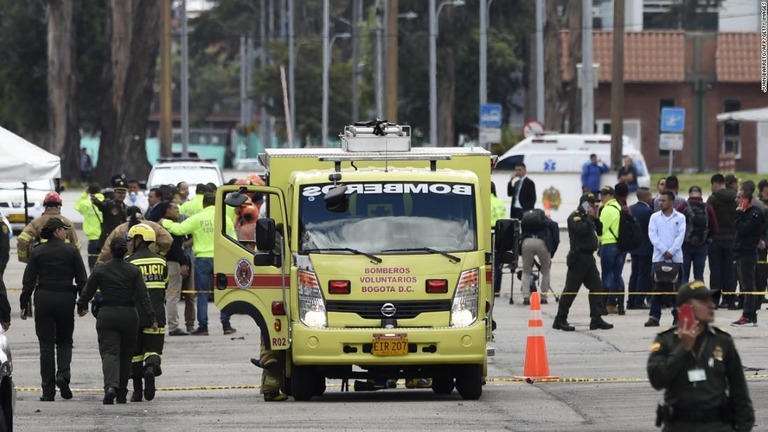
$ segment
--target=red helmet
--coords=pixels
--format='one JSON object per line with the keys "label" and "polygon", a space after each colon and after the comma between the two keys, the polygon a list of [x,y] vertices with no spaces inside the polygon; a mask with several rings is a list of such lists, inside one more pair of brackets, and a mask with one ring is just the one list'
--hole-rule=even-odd
{"label": "red helmet", "polygon": [[62,206],[62,202],[61,198],[59,194],[55,192],[49,192],[45,197],[43,201],[43,206],[48,207]]}

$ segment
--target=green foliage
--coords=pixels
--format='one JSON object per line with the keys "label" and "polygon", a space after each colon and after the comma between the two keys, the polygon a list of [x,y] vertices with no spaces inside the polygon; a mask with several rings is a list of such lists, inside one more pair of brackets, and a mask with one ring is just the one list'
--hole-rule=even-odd
{"label": "green foliage", "polygon": [[47,130],[47,77],[45,3],[40,1],[0,0],[0,75],[0,125],[23,135]]}

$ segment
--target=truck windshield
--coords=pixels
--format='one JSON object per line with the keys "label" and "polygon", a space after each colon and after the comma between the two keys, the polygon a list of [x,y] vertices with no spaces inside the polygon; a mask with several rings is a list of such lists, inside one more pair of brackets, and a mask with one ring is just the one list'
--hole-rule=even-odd
{"label": "truck windshield", "polygon": [[477,241],[474,186],[469,183],[369,183],[347,184],[348,209],[342,212],[331,211],[326,208],[324,195],[333,185],[309,185],[300,189],[299,251],[332,248],[350,248],[372,254],[387,254],[409,252],[420,253],[472,251],[476,249]]}

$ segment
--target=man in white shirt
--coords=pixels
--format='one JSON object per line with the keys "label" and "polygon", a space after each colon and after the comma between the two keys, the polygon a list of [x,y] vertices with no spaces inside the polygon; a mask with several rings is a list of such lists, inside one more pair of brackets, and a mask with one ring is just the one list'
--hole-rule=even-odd
{"label": "man in white shirt", "polygon": [[[676,291],[680,280],[680,272],[683,261],[682,245],[684,241],[686,229],[686,217],[674,209],[675,194],[668,190],[661,193],[658,199],[660,211],[653,213],[649,222],[649,239],[653,247],[653,259],[654,292],[665,292]],[[670,295],[660,296],[655,294],[652,298],[648,321],[644,323],[646,327],[657,327],[660,323],[662,303],[669,303],[673,317],[673,326],[677,320],[677,311],[674,300],[674,296]],[[667,267],[672,266],[677,268],[676,276],[673,281],[663,282],[657,280],[658,267],[663,266]]]}

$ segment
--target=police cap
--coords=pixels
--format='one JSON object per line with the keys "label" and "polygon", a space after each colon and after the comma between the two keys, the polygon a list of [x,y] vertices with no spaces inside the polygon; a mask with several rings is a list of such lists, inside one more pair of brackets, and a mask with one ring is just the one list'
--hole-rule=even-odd
{"label": "police cap", "polygon": [[711,290],[701,281],[692,281],[679,288],[677,295],[677,302],[678,306],[686,303],[692,299],[707,300],[718,291]]}

